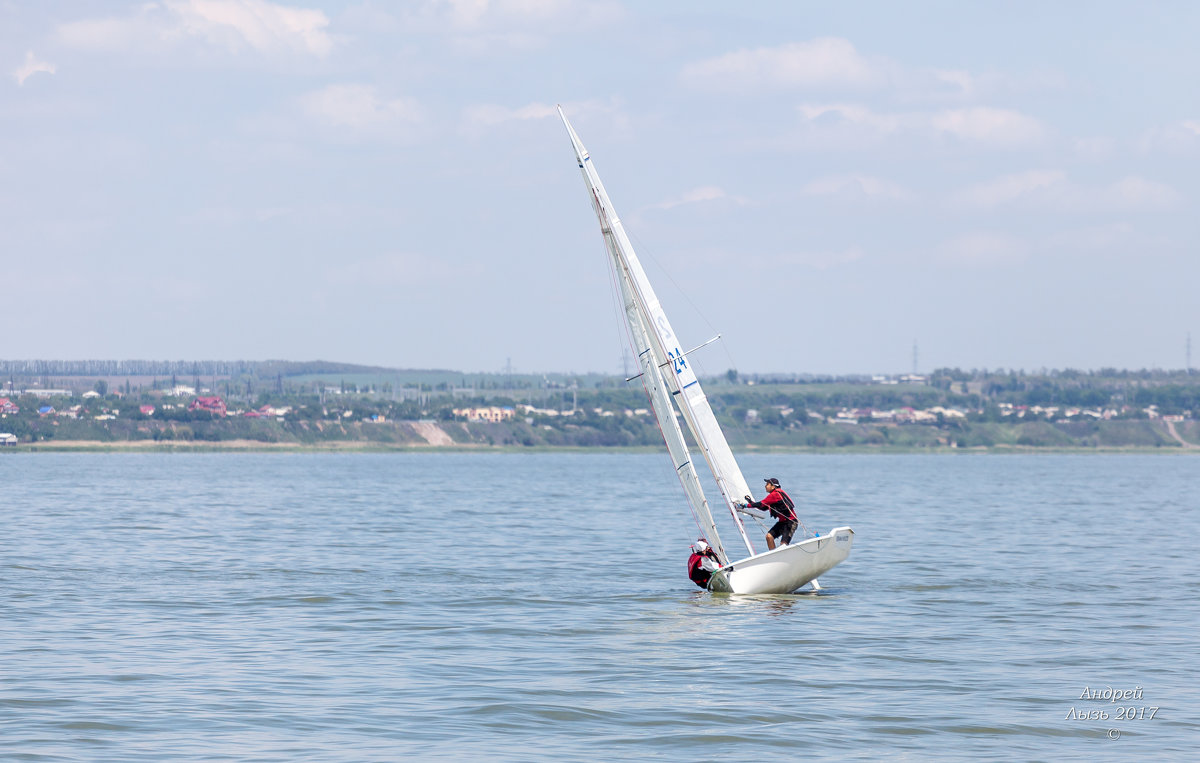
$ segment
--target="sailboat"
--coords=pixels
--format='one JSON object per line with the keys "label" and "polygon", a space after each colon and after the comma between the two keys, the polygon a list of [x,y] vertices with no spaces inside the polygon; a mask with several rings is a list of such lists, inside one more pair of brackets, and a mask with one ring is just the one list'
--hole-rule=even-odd
{"label": "sailboat", "polygon": [[[721,566],[711,576],[708,586],[710,591],[743,594],[788,594],[808,584],[819,590],[818,578],[848,557],[855,533],[849,526],[836,527],[830,532],[757,553],[746,532],[742,515],[758,516],[741,505],[751,492],[698,380],[680,344],[628,238],[583,144],[559,105],[558,112],[568,132],[598,220],[623,303],[628,332],[640,366],[640,378],[646,390],[669,453],[699,529],[718,556]],[[721,497],[749,556],[734,560],[724,545],[675,412],[676,407],[717,484]]]}

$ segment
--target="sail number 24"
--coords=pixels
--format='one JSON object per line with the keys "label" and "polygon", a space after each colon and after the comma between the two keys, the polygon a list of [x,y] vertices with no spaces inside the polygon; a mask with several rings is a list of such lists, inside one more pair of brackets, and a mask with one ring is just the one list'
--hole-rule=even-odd
{"label": "sail number 24", "polygon": [[673,365],[674,371],[677,375],[681,373],[684,368],[687,368],[686,362],[683,354],[677,346],[674,351],[668,351],[668,357]]}

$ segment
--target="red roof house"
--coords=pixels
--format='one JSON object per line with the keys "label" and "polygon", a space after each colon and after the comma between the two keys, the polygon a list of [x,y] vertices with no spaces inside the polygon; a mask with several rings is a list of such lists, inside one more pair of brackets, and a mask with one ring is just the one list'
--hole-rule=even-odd
{"label": "red roof house", "polygon": [[195,398],[189,406],[189,411],[208,411],[214,416],[224,417],[227,413],[226,405],[222,399],[218,396],[201,396]]}

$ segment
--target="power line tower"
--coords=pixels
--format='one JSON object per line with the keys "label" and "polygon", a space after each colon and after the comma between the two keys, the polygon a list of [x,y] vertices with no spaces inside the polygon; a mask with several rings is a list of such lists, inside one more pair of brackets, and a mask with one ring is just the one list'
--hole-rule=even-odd
{"label": "power line tower", "polygon": [[918,361],[919,357],[917,340],[914,338],[912,350],[912,375],[917,376],[919,365]]}

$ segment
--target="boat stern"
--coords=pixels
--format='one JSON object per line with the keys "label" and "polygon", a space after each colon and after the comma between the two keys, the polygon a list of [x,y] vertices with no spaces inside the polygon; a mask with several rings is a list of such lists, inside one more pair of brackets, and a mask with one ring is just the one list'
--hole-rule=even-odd
{"label": "boat stern", "polygon": [[836,527],[828,534],[778,548],[732,563],[714,572],[709,583],[709,590],[716,592],[751,594],[787,594],[814,580],[846,559],[853,545],[854,531],[848,526]]}

